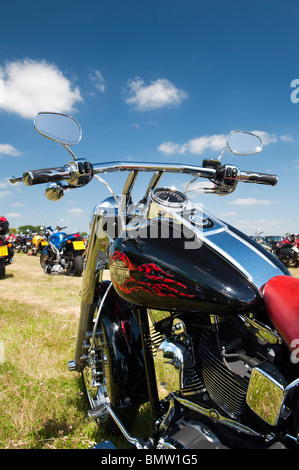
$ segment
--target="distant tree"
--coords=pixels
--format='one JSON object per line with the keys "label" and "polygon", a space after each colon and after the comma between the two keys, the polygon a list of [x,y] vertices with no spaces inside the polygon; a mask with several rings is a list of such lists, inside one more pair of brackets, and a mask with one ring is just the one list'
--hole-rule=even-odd
{"label": "distant tree", "polygon": [[40,227],[42,226],[40,225],[36,226],[30,225],[19,226],[18,230],[19,234],[21,232],[25,233],[28,229],[29,231],[30,232],[35,232],[33,233],[39,232],[41,231]]}

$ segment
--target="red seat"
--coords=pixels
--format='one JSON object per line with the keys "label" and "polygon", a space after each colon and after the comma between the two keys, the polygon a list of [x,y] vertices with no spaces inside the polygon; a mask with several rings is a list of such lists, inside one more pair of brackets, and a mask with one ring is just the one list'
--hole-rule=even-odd
{"label": "red seat", "polygon": [[264,285],[262,289],[264,297],[265,309],[273,325],[285,341],[288,346],[294,348],[295,344],[291,345],[293,340],[297,340],[297,344],[299,344],[299,279],[289,276],[278,276],[271,279]]}

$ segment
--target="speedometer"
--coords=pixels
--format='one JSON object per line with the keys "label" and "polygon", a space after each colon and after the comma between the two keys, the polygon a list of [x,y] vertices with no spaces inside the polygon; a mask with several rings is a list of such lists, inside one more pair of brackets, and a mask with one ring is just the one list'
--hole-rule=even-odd
{"label": "speedometer", "polygon": [[165,205],[169,206],[178,207],[182,206],[187,200],[187,199],[186,195],[181,192],[180,191],[169,188],[158,188],[151,192],[151,198],[156,202]]}

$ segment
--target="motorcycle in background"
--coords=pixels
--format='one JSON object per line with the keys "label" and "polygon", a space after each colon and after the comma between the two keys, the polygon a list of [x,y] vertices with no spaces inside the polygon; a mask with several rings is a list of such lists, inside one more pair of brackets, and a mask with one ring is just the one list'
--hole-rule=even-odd
{"label": "motorcycle in background", "polygon": [[[277,176],[241,170],[234,164],[222,164],[221,159],[226,149],[237,155],[259,153],[262,147],[260,138],[247,132],[232,131],[218,159],[205,159],[201,166],[175,163],[113,162],[93,164],[76,156],[69,146],[79,142],[81,135],[80,125],[72,117],[51,113],[39,113],[35,119],[35,128],[41,134],[60,143],[71,153],[73,160],[61,167],[26,171],[21,178],[10,178],[11,183],[22,181],[27,185],[50,183],[45,194],[52,200],[59,200],[67,190],[84,186],[94,178],[100,180],[112,194],[94,207],[82,287],[81,310],[74,359],[69,362],[69,369],[82,374],[90,408],[89,415],[104,429],[116,426],[133,446],[140,449],[261,448],[298,448],[299,424],[299,359],[298,355],[299,329],[299,282],[278,259],[249,237],[216,217],[191,200],[186,193],[160,183],[163,174],[186,174],[192,183],[199,178],[209,182],[201,189],[206,193],[224,195],[232,193],[240,182],[276,185]],[[151,427],[143,437],[130,435],[129,429],[143,403],[147,403],[151,412]],[[102,176],[115,171],[128,174],[120,199]],[[132,190],[138,175],[146,173],[151,174],[143,196],[134,202]],[[103,281],[103,270],[109,266],[111,281]]]}
{"label": "motorcycle in background", "polygon": [[293,247],[294,252],[296,253],[297,261],[297,266],[299,266],[299,235],[297,235],[299,234],[295,235],[295,241]]}
{"label": "motorcycle in background", "polygon": [[40,263],[46,274],[62,274],[65,272],[70,276],[74,276],[78,277],[82,275],[83,269],[83,257],[85,250],[85,244],[80,234],[76,233],[69,235],[61,231],[67,227],[60,227],[58,225],[54,231],[51,227],[46,227],[44,234],[47,241],[47,246],[42,251],[40,258]]}
{"label": "motorcycle in background", "polygon": [[[32,255],[37,255],[42,253],[42,252],[48,244],[48,243],[43,233],[39,233],[41,234],[34,234],[32,237],[31,249]],[[43,227],[40,227],[41,230],[43,230]]]}
{"label": "motorcycle in background", "polygon": [[18,253],[22,252],[21,251],[26,254],[31,248],[32,236],[30,233],[29,229],[27,229],[27,233],[25,234],[21,233],[17,234],[17,236],[15,242],[15,251]]}
{"label": "motorcycle in background", "polygon": [[297,244],[296,245],[295,235],[288,235],[284,240],[280,241],[277,245],[272,248],[273,252],[277,257],[286,267],[293,268],[297,267],[299,264],[299,252]]}
{"label": "motorcycle in background", "polygon": [[9,237],[6,236],[9,229],[9,223],[5,217],[0,217],[0,279],[5,279],[5,272],[6,266],[13,262],[14,250],[12,242]]}

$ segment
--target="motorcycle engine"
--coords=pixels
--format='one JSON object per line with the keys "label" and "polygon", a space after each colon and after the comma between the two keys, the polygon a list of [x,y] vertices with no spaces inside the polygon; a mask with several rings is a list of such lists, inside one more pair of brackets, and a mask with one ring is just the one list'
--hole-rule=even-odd
{"label": "motorcycle engine", "polygon": [[58,275],[63,274],[63,267],[61,265],[57,264],[51,265],[49,264],[45,266],[44,270],[46,274],[51,274]]}
{"label": "motorcycle engine", "polygon": [[[284,411],[284,390],[287,385],[286,380],[273,363],[274,350],[279,351],[281,339],[276,333],[266,329],[262,325],[241,317],[230,322],[220,323],[217,335],[212,328],[204,328],[199,330],[198,334],[189,335],[185,325],[179,318],[175,319],[172,328],[172,335],[161,341],[155,353],[155,367],[160,398],[167,394],[179,392],[184,396],[189,395],[190,399],[196,401],[200,395],[205,395],[229,417],[238,420],[243,420],[252,415],[252,411],[270,425],[276,425]],[[266,387],[270,397],[267,404],[266,396],[259,394],[261,387]]]}

